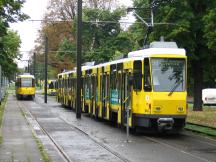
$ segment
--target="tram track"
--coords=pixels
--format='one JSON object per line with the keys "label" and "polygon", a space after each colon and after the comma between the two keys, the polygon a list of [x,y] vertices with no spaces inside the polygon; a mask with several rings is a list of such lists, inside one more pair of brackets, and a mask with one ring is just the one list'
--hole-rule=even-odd
{"label": "tram track", "polygon": [[[117,152],[108,146],[104,144],[97,139],[93,136],[78,126],[72,124],[63,118],[64,117],[58,116],[58,118],[68,125],[73,129],[75,128],[77,130],[89,138],[94,142],[109,152],[122,161],[128,162],[131,161],[121,155]],[[164,141],[157,138],[145,136],[144,138],[149,141],[160,144],[160,145],[164,146],[173,150],[175,150],[182,153],[197,159],[201,160],[202,161],[208,162],[212,161],[205,158],[194,154],[186,151],[186,150],[179,148]],[[47,107],[49,107],[41,103],[37,100],[34,102],[40,106]],[[47,131],[42,127],[38,121],[36,122],[41,126],[42,130]],[[32,117],[36,119],[36,117],[34,116]],[[55,142],[54,138],[53,140],[50,140]],[[31,115],[33,115],[30,111]],[[40,99],[42,98],[40,97],[39,97]],[[48,131],[47,134],[49,134]],[[52,138],[50,135],[49,136]],[[58,145],[57,142],[56,144]]]}
{"label": "tram track", "polygon": [[[184,154],[188,154],[187,155],[195,158],[205,162],[214,162],[207,159],[195,155],[185,151],[181,149],[171,145],[165,142],[158,140],[157,138],[145,136],[144,138],[149,141],[156,143],[157,143],[166,147],[177,151],[178,152],[180,152]],[[103,144],[87,133],[81,129],[75,126],[74,126],[75,128],[85,134],[90,138],[101,146],[105,148],[107,150],[113,154],[114,154],[120,158],[124,161],[128,162],[130,161],[126,159],[121,157],[121,155],[117,153],[114,151],[113,151]],[[60,117],[63,121],[70,125],[72,125],[66,121],[66,120],[61,117]]]}
{"label": "tram track", "polygon": [[[62,121],[71,127],[72,130],[73,128],[77,130],[86,136],[90,139],[95,143],[106,150],[107,151],[122,161],[126,162],[130,162],[130,160],[124,157],[118,153],[107,146],[103,144],[103,143],[96,139],[86,132],[78,127],[69,123],[64,119],[61,117],[58,118],[62,120]],[[36,122],[40,128],[47,136],[50,140],[55,146],[56,148],[61,154],[64,158],[66,162],[70,162],[74,161],[70,159],[68,155],[64,151],[61,147],[50,134],[40,123],[37,119],[37,117],[32,114],[30,110],[24,110],[30,115],[32,119],[36,121]],[[41,106],[45,106],[40,103],[36,101],[35,102]]]}
{"label": "tram track", "polygon": [[25,117],[29,124],[30,122],[26,115],[27,113],[31,118],[32,119],[36,122],[41,131],[45,134],[54,145],[56,150],[58,151],[64,160],[66,162],[73,162],[69,157],[64,151],[61,147],[55,140],[48,132],[48,130],[47,132],[45,128],[44,130],[44,128],[38,121],[36,117],[32,114],[30,110],[25,109],[24,111],[23,108],[23,102],[21,106],[18,102],[19,107],[22,113],[23,112],[25,115]]}
{"label": "tram track", "polygon": [[[125,162],[129,162],[131,161],[122,156],[118,153],[108,147],[101,142],[96,139],[89,134],[84,131],[78,127],[73,125],[74,128],[81,132],[87,136],[93,141],[98,144],[98,145],[102,147],[112,154],[114,155],[120,159]],[[71,124],[66,121],[66,120],[61,117],[60,116],[61,121],[62,119],[63,121],[71,126],[72,126]]]}

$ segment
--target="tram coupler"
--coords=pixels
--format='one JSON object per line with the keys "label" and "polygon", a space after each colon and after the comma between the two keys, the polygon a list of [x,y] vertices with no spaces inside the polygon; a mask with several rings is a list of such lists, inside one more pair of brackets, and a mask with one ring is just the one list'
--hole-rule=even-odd
{"label": "tram coupler", "polygon": [[161,130],[172,130],[174,123],[174,119],[172,118],[159,118],[157,121],[158,125],[158,129]]}

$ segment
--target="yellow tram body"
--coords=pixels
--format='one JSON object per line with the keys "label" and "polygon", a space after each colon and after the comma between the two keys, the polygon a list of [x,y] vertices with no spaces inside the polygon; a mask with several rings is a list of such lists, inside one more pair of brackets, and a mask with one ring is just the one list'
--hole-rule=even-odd
{"label": "yellow tram body", "polygon": [[[82,67],[82,111],[95,117],[113,121],[125,127],[126,123],[126,111],[129,110],[129,126],[133,128],[139,127],[146,128],[171,131],[180,130],[184,127],[187,114],[187,93],[186,89],[187,63],[186,51],[175,46],[167,49],[166,45],[173,45],[173,42],[159,42],[161,43],[166,43],[157,48],[158,42],[152,44],[151,48],[136,51],[128,53],[128,58],[121,59],[97,65],[85,66]],[[76,70],[72,70],[74,71],[58,74],[58,82],[63,84],[58,89],[58,101],[67,106],[75,108],[76,97]],[[72,84],[66,84],[69,80]],[[63,97],[66,100],[62,100]]]}
{"label": "yellow tram body", "polygon": [[17,99],[20,99],[24,97],[31,97],[29,98],[34,99],[36,90],[35,85],[35,79],[33,75],[28,74],[24,74],[22,75],[18,75],[16,79],[16,95]]}
{"label": "yellow tram body", "polygon": [[[47,95],[54,96],[57,94],[56,89],[57,89],[57,85],[56,80],[50,80],[50,78],[47,82]],[[45,91],[45,86],[43,86],[43,90],[42,92],[44,95]]]}

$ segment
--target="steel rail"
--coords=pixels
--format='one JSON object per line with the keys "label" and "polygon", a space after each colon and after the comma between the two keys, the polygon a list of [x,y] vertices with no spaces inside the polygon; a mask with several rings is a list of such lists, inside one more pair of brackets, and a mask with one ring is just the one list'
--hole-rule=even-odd
{"label": "steel rail", "polygon": [[[60,119],[64,121],[66,123],[73,128],[74,128],[80,131],[87,136],[96,143],[114,155],[123,161],[128,162],[129,162],[131,161],[122,156],[118,153],[113,150],[96,139],[92,136],[90,135],[86,132],[81,129],[73,124],[70,123],[65,120],[64,118],[60,117]],[[199,156],[193,154],[181,149],[171,145],[165,142],[159,140],[153,137],[149,137],[145,136],[144,138],[149,141],[156,143],[157,143],[168,148],[170,148],[177,151],[192,157],[206,162],[210,162],[209,160]],[[44,106],[44,105],[36,101],[37,104]],[[38,97],[42,99],[40,96],[36,96]],[[45,107],[49,107],[47,106],[45,105]]]}
{"label": "steel rail", "polygon": [[66,120],[61,117],[60,118],[60,119],[72,127],[76,129],[85,135],[89,137],[89,138],[100,146],[102,147],[115,156],[121,160],[125,162],[129,162],[131,161],[122,156],[118,153],[113,150],[105,145],[101,142],[97,140],[93,137],[78,127],[72,124],[67,122]]}
{"label": "steel rail", "polygon": [[[87,136],[96,143],[100,146],[107,150],[108,151],[112,154],[120,159],[125,162],[129,162],[131,161],[122,156],[120,154],[113,150],[109,147],[105,145],[101,142],[96,139],[92,136],[80,128],[75,125],[71,123],[70,123],[63,118],[61,117],[59,117],[62,121],[69,125],[71,128],[75,128],[76,129],[82,133]],[[199,156],[193,154],[185,151],[185,150],[180,149],[165,142],[159,140],[153,137],[146,137],[148,136],[144,137],[146,140],[157,143],[164,146],[168,148],[170,148],[179,152],[183,152],[181,153],[186,154],[197,159],[199,159],[206,162],[209,162],[209,160]],[[44,105],[36,100],[36,103],[42,106],[44,106]],[[36,96],[39,97],[41,99],[42,99],[41,96]],[[46,104],[45,107],[48,107]]]}
{"label": "steel rail", "polygon": [[[30,116],[38,125],[41,131],[49,138],[56,148],[61,155],[64,159],[64,161],[69,162],[73,162],[69,157],[64,151],[62,147],[61,149],[61,145],[60,147],[58,144],[51,136],[46,130],[47,129],[44,129],[42,125],[38,122],[37,118],[32,114],[30,110],[25,109],[25,113],[24,111],[25,115],[26,113],[27,112],[29,116],[30,114]],[[22,109],[23,106],[22,106],[18,103],[20,110],[23,111],[23,107]],[[26,115],[25,116],[26,119],[29,123],[29,121],[26,116]],[[33,100],[32,102],[34,102]]]}
{"label": "steel rail", "polygon": [[[99,141],[86,132],[81,129],[73,124],[72,124],[68,122],[64,119],[61,117],[59,117],[62,121],[71,127],[72,130],[73,128],[77,130],[85,135],[89,138],[94,142],[109,152],[121,160],[125,162],[129,162],[131,161],[126,158],[122,156],[118,153],[102,143],[102,142]],[[43,104],[39,102],[38,103],[36,99],[35,101],[36,103],[42,106],[46,106],[45,107],[48,105],[43,105]],[[42,98],[39,96],[38,96],[38,97]]]}

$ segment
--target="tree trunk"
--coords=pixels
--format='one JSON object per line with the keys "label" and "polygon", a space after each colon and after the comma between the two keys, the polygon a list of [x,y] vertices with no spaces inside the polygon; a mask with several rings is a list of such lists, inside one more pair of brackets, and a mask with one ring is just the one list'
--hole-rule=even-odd
{"label": "tree trunk", "polygon": [[202,93],[203,77],[203,68],[202,61],[195,61],[197,60],[193,61],[192,65],[194,78],[194,100],[193,111],[202,111]]}

